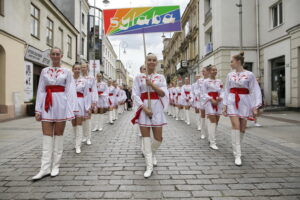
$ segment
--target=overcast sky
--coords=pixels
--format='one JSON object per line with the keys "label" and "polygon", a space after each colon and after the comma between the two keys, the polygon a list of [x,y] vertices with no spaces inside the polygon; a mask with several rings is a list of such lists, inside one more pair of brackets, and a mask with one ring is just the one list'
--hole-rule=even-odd
{"label": "overcast sky", "polygon": [[[117,55],[119,55],[119,45],[121,41],[125,41],[128,43],[128,47],[126,49],[126,54],[121,53],[121,59],[125,66],[131,73],[133,76],[139,72],[139,68],[144,62],[144,55],[142,35],[140,34],[133,34],[135,35],[112,36],[108,36],[114,48]],[[96,7],[103,9],[123,8],[140,7],[154,6],[171,5],[180,5],[181,16],[189,0],[110,0],[110,4],[108,6],[104,6],[101,0],[96,0]],[[163,33],[145,33],[146,41],[147,52],[151,52],[155,53],[158,57],[158,59],[162,59],[162,52],[163,46],[161,37]],[[90,5],[93,6],[94,4],[94,0],[89,0]],[[165,33],[166,37],[170,37],[170,33]],[[128,65],[131,65],[131,69],[129,69]]]}

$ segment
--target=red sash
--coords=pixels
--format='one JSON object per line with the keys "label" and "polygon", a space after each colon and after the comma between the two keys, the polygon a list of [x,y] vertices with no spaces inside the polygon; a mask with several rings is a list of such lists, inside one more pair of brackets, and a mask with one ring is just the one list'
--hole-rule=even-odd
{"label": "red sash", "polygon": [[[207,94],[215,100],[217,100],[217,97],[219,97],[219,93],[217,92],[210,92]],[[212,105],[213,108],[217,111],[218,111],[218,105]]]}
{"label": "red sash", "polygon": [[92,92],[92,88],[89,88],[89,92]]}
{"label": "red sash", "polygon": [[46,92],[45,105],[44,107],[46,112],[48,112],[49,108],[53,105],[52,97],[52,93],[55,92],[63,92],[65,91],[65,87],[64,86],[56,85],[49,85],[45,87]]}
{"label": "red sash", "polygon": [[[141,112],[143,108],[141,105],[136,112],[134,118],[131,120],[132,124],[135,124],[140,115]],[[150,99],[156,100],[160,98],[159,97],[157,93],[155,92],[150,92]],[[148,93],[146,92],[147,93],[142,93],[140,97],[142,101],[145,101],[143,100],[148,99]]]}
{"label": "red sash", "polygon": [[84,96],[84,94],[80,92],[77,92],[77,97],[79,98],[83,98]]}
{"label": "red sash", "polygon": [[236,107],[238,110],[238,106],[240,99],[239,94],[249,94],[249,90],[246,88],[231,88],[230,90],[230,94],[231,93],[235,94],[235,101]]}
{"label": "red sash", "polygon": [[103,93],[101,90],[99,93],[98,91],[98,95],[102,95]]}
{"label": "red sash", "polygon": [[113,96],[113,93],[109,93],[109,96]]}

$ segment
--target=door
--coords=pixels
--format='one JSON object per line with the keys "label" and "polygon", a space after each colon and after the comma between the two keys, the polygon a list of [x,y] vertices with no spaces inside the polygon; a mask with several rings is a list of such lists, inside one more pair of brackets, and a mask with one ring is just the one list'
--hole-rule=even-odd
{"label": "door", "polygon": [[272,79],[271,77],[272,85],[272,105],[285,106],[285,57],[283,56],[284,57],[277,58],[271,61],[272,75],[271,73]]}

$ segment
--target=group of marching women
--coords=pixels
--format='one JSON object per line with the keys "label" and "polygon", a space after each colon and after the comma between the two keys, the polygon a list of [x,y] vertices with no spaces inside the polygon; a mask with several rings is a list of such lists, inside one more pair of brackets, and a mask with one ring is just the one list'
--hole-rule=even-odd
{"label": "group of marching women", "polygon": [[[104,81],[101,73],[97,74],[95,78],[89,75],[88,67],[88,63],[75,63],[72,68],[72,71],[61,67],[61,58],[64,56],[59,48],[53,48],[50,52],[50,57],[52,61],[52,66],[44,68],[41,73],[37,92],[35,117],[37,121],[41,121],[43,136],[43,142],[41,164],[41,168],[38,174],[31,178],[35,181],[48,175],[55,176],[59,175],[59,166],[63,151],[63,138],[66,122],[71,120],[74,134],[75,150],[77,154],[81,154],[81,147],[82,143],[86,143],[87,145],[91,145],[91,131],[102,131],[104,122],[103,114],[108,111],[109,113],[109,123],[113,124],[119,114],[124,111],[125,102],[127,98],[124,90],[118,86],[116,81],[109,80],[107,85]],[[95,124],[93,130],[91,126],[91,118],[93,112]]]}
{"label": "group of marching women", "polygon": [[242,165],[241,154],[241,143],[243,139],[248,119],[252,119],[257,115],[258,109],[262,103],[262,96],[260,87],[256,79],[255,75],[251,72],[243,69],[244,61],[244,54],[242,51],[241,53],[232,57],[231,64],[232,71],[227,76],[225,87],[221,80],[216,78],[217,76],[217,68],[213,64],[201,69],[202,77],[201,79],[199,74],[196,77],[196,81],[194,84],[190,85],[188,77],[185,80],[185,84],[183,86],[181,80],[178,81],[177,87],[172,82],[169,86],[168,91],[169,89],[170,106],[168,110],[168,115],[172,115],[176,120],[180,119],[185,121],[189,126],[190,122],[188,109],[193,106],[197,115],[197,130],[201,131],[201,139],[205,139],[207,137],[211,148],[215,150],[219,149],[216,142],[216,132],[219,120],[221,115],[230,117],[232,129],[231,130],[231,136],[233,152],[235,159],[235,164],[238,166]]}

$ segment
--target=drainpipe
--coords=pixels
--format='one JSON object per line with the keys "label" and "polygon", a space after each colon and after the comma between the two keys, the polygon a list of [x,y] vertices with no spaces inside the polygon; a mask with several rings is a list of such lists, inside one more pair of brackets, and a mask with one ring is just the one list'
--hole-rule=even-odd
{"label": "drainpipe", "polygon": [[257,76],[260,77],[261,77],[260,70],[260,37],[259,20],[259,0],[256,0],[256,54],[257,70]]}

